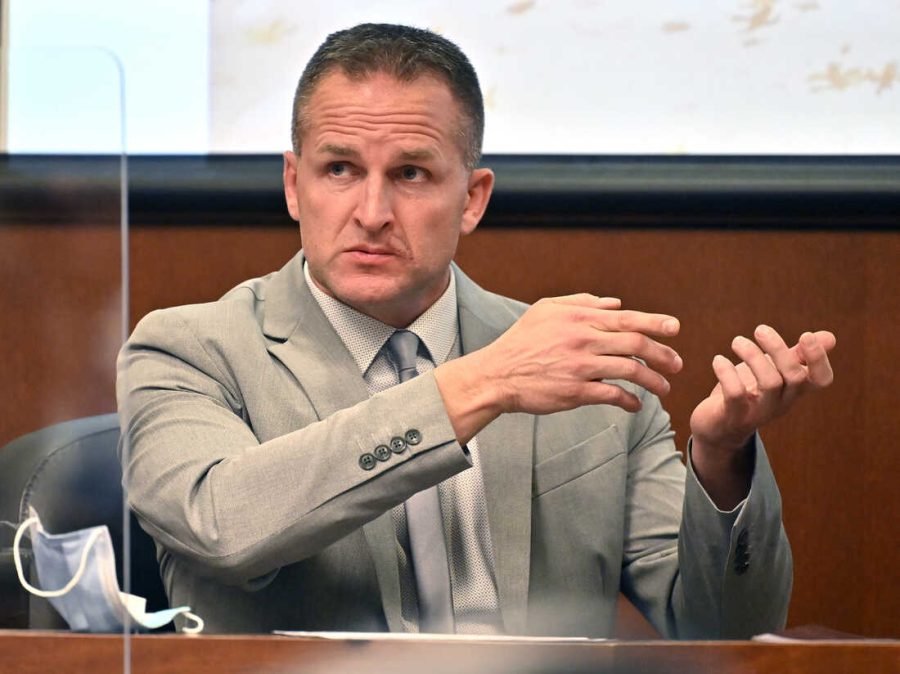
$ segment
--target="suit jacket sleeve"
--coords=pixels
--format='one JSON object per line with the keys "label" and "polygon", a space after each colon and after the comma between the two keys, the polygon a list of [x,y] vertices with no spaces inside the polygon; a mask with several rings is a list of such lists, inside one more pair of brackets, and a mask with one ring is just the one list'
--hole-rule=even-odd
{"label": "suit jacket sleeve", "polygon": [[[260,442],[250,423],[241,387],[237,385],[233,360],[222,355],[221,343],[208,336],[222,333],[203,325],[211,317],[200,307],[156,311],[141,321],[119,356],[117,390],[124,442],[122,459],[129,502],[145,529],[173,554],[184,557],[221,582],[254,588],[254,582],[282,566],[309,557],[419,491],[471,466],[469,456],[456,440],[432,374],[426,374],[280,436]],[[419,430],[422,441],[365,471],[359,457],[412,429]],[[268,383],[262,380],[256,384],[262,390]]]}
{"label": "suit jacket sleeve", "polygon": [[784,626],[792,584],[792,558],[781,520],[781,500],[762,442],[756,436],[754,473],[748,498],[731,513],[718,510],[700,485],[688,461],[686,472],[672,443],[668,419],[655,396],[643,394],[644,408],[636,417],[631,429],[623,577],[622,590],[665,636],[680,638],[745,638]]}

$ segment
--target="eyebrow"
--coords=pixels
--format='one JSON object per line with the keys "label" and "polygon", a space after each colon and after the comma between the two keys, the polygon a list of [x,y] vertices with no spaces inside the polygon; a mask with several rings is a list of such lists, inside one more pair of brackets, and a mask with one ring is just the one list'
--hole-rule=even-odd
{"label": "eyebrow", "polygon": [[414,149],[401,152],[400,157],[401,159],[411,161],[420,161],[433,159],[435,155],[433,151],[429,149],[421,148],[423,149]]}
{"label": "eyebrow", "polygon": [[317,153],[322,154],[328,154],[345,157],[358,157],[359,153],[357,149],[347,146],[338,145],[327,143],[318,148]]}

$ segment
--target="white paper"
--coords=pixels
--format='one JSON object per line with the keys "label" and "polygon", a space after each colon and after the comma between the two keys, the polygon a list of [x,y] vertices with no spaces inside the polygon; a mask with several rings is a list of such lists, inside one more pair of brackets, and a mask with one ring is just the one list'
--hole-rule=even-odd
{"label": "white paper", "polygon": [[595,639],[584,637],[543,637],[500,635],[476,635],[454,634],[360,632],[297,631],[290,631],[276,630],[273,634],[284,636],[332,640],[371,641],[431,641],[454,642],[474,642],[525,643],[563,643],[578,642],[582,643],[607,641],[607,639]]}
{"label": "white paper", "polygon": [[900,644],[900,640],[885,638],[872,638],[854,637],[848,636],[847,638],[835,637],[824,638],[812,637],[800,637],[798,638],[769,633],[762,634],[753,636],[751,640],[755,642],[772,643],[798,644],[802,643],[809,644],[868,644],[877,643]]}

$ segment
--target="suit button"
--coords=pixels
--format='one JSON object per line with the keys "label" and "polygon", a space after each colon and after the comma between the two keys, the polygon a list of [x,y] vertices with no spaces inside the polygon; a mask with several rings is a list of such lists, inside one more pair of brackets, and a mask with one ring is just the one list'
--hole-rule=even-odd
{"label": "suit button", "polygon": [[734,570],[737,575],[741,575],[748,570],[750,562],[750,550],[747,541],[748,536],[746,530],[743,530],[739,536],[735,547],[734,564]]}
{"label": "suit button", "polygon": [[745,528],[740,531],[738,536],[737,541],[738,546],[746,546],[748,542],[749,534],[748,530]]}
{"label": "suit button", "polygon": [[373,453],[377,460],[384,462],[388,460],[391,456],[391,452],[390,448],[385,445],[379,445],[374,449]]}
{"label": "suit button", "polygon": [[373,469],[376,465],[376,459],[374,455],[370,453],[365,453],[360,456],[359,461],[359,466],[364,470],[369,471]]}
{"label": "suit button", "polygon": [[422,441],[422,436],[419,430],[415,429],[409,429],[405,434],[405,440],[407,444],[413,446],[418,444]]}
{"label": "suit button", "polygon": [[390,450],[395,453],[399,454],[404,452],[407,446],[407,442],[402,437],[396,436],[391,439],[390,444]]}

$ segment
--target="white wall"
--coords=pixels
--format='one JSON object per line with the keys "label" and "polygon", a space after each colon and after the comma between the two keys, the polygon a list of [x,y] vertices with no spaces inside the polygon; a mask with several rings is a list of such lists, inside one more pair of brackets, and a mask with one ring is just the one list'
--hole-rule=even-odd
{"label": "white wall", "polygon": [[[487,103],[486,151],[501,153],[900,153],[900,3],[893,0],[648,0],[416,0],[219,0],[209,3],[204,0],[12,0],[13,43],[36,37],[48,44],[103,44],[119,54],[127,74],[128,148],[133,152],[278,152],[288,147],[291,94],[304,63],[327,33],[363,21],[403,22],[435,29],[457,42],[478,68]],[[38,142],[55,147],[66,141],[27,129],[30,113],[16,78],[16,62],[12,61],[10,150]],[[66,80],[86,80],[78,70],[64,74]],[[39,76],[44,82],[62,74],[52,71]]]}
{"label": "white wall", "polygon": [[[127,148],[132,153],[208,152],[208,4],[206,0],[9,0],[11,32],[8,151],[13,152],[119,152],[122,147],[120,124],[123,103],[127,118]],[[124,74],[124,87],[120,84],[119,63]]]}

